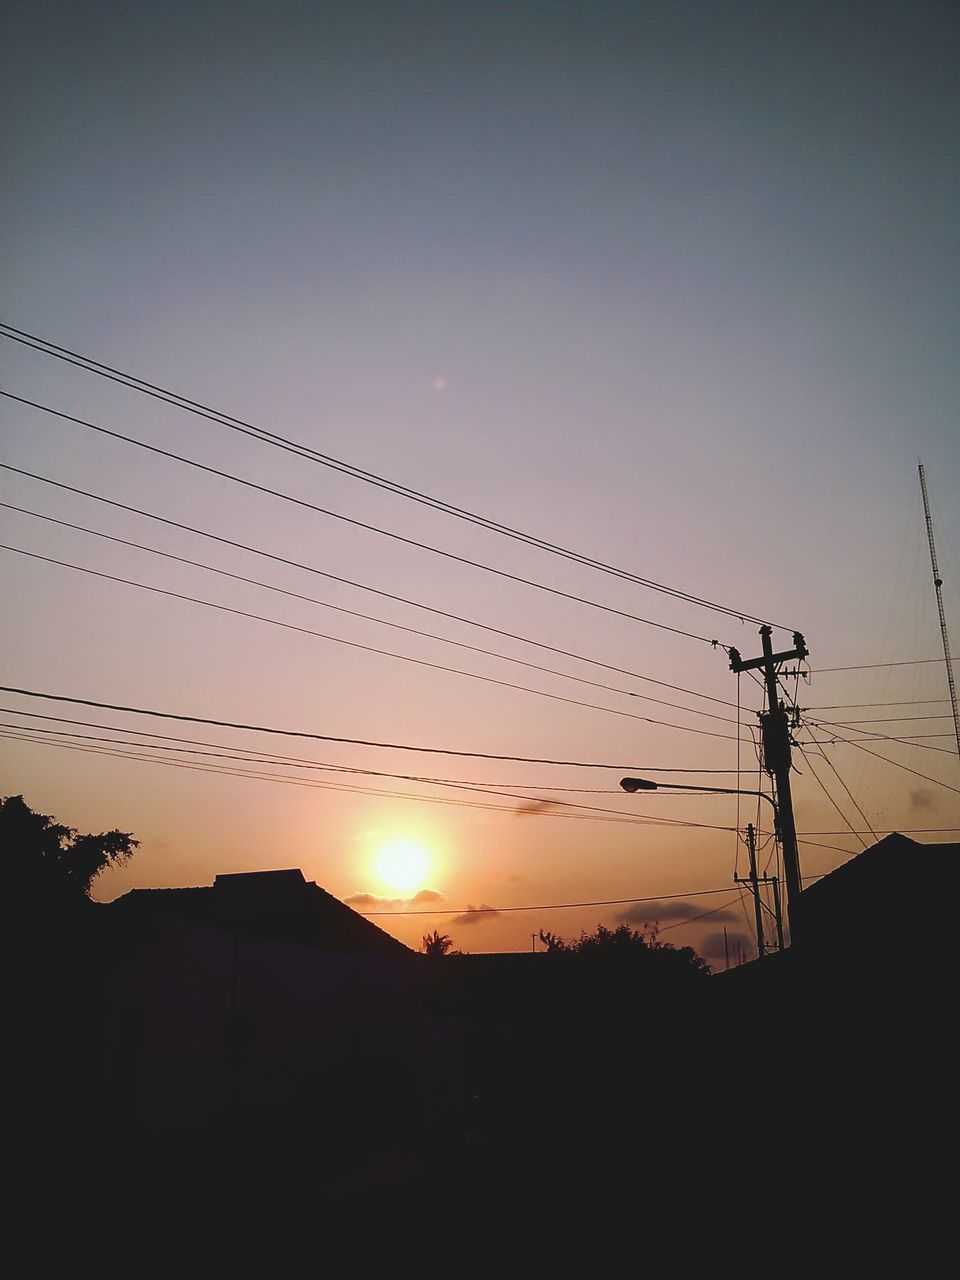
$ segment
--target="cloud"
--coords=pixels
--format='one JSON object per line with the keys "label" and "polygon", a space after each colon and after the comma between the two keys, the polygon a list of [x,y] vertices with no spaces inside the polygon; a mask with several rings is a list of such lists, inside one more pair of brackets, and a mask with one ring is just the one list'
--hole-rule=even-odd
{"label": "cloud", "polygon": [[937,797],[931,789],[921,787],[910,791],[909,795],[910,801],[910,812],[912,813],[923,810],[932,809],[936,806]]}
{"label": "cloud", "polygon": [[389,899],[389,897],[375,897],[370,893],[353,893],[342,900],[359,911],[366,911],[377,906],[391,906],[396,905],[396,900]]}
{"label": "cloud", "polygon": [[474,925],[482,923],[501,914],[497,909],[485,904],[475,906],[468,904],[465,912],[454,917],[450,923],[454,925]]}
{"label": "cloud", "polygon": [[440,892],[429,889],[425,889],[418,892],[410,902],[411,905],[427,905],[444,901],[444,895]]}
{"label": "cloud", "polygon": [[532,817],[552,812],[558,807],[556,802],[544,799],[535,799],[514,807],[514,815],[520,817]]}
{"label": "cloud", "polygon": [[[678,900],[671,900],[664,902],[639,903],[630,906],[617,917],[620,921],[633,924],[663,923],[669,921],[683,922],[704,914],[703,904]],[[733,910],[724,909],[714,912],[710,917],[713,922],[731,922],[740,918]]]}
{"label": "cloud", "polygon": [[[755,958],[756,952],[754,940],[746,934],[728,931],[726,935],[726,945],[732,965],[739,959],[738,950],[747,961]],[[697,947],[698,952],[708,960],[723,960],[725,955],[724,935],[721,931],[708,934]]]}
{"label": "cloud", "polygon": [[341,900],[347,905],[360,912],[378,910],[395,911],[425,908],[445,901],[443,893],[429,889],[420,890],[412,899],[391,898],[379,897],[369,893],[355,893]]}

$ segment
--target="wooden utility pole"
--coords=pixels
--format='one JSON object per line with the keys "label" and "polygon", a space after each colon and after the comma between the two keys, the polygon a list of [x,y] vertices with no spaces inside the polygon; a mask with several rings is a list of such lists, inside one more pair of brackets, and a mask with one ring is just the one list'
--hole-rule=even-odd
{"label": "wooden utility pole", "polygon": [[775,925],[777,933],[778,947],[780,951],[784,950],[784,940],[779,887],[779,878],[775,876],[770,878],[773,892]]}
{"label": "wooden utility pole", "polygon": [[[752,823],[747,825],[746,837],[750,858],[750,877],[740,877],[734,873],[734,882],[738,884],[746,883],[750,885],[755,905],[758,954],[761,959],[772,951],[784,949],[784,943],[778,877],[758,874],[756,859],[756,833]],[[771,885],[774,902],[773,913],[777,942],[767,944],[764,933],[762,912],[765,908],[760,896],[760,886]]]}
{"label": "wooden utility pole", "polygon": [[747,826],[746,835],[749,854],[750,882],[754,900],[758,958],[763,959],[766,952],[757,868],[755,830],[752,823]]}
{"label": "wooden utility pole", "polygon": [[797,942],[797,921],[794,909],[802,891],[802,883],[790,781],[791,761],[790,738],[787,713],[777,691],[777,663],[793,660],[802,661],[808,654],[803,634],[794,632],[794,649],[773,653],[771,640],[772,628],[765,625],[760,628],[763,656],[744,661],[736,648],[730,649],[730,668],[736,673],[758,668],[763,671],[767,700],[767,711],[761,714],[761,733],[764,766],[774,779],[777,801],[779,836],[783,850],[784,868],[787,890],[787,905],[791,928],[791,942]]}

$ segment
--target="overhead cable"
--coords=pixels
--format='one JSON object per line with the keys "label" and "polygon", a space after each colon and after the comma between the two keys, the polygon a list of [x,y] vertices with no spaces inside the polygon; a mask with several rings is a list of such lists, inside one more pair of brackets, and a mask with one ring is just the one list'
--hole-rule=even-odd
{"label": "overhead cable", "polygon": [[[562,818],[627,825],[729,831],[728,826],[661,817],[635,816],[595,806],[576,805],[554,800],[544,802],[542,798],[504,793],[499,797],[529,802],[537,807],[527,810],[500,803],[427,795],[303,778],[169,758],[123,750],[65,741],[41,736],[42,729],[28,735],[0,728],[0,738],[56,747],[62,749],[216,775],[271,782],[315,790],[339,792],[505,812],[514,816]],[[480,792],[495,799],[495,792]],[[477,790],[460,786],[459,790]],[[146,749],[150,744],[141,744]]]}
{"label": "overhead cable", "polygon": [[[252,438],[412,501],[482,528],[600,572],[744,622],[766,625],[768,620],[630,572],[442,500],[233,416],[29,333],[0,322],[0,336],[76,366]],[[788,631],[795,630],[780,624],[769,624]]]}
{"label": "overhead cable", "polygon": [[424,746],[380,741],[244,723],[99,701],[11,686],[0,686],[0,691],[21,696],[131,714],[281,736],[419,753],[564,767],[598,769],[642,773],[733,773],[730,769],[669,768],[606,762],[589,762]]}
{"label": "overhead cable", "polygon": [[35,480],[50,486],[85,497],[106,505],[192,534],[374,595],[555,654],[573,659],[647,683],[733,708],[736,704],[728,700],[654,678],[627,668],[620,667],[464,616],[335,574],[327,570],[266,551],[262,548],[240,542],[107,497],[0,461],[0,468]]}
{"label": "overhead cable", "polygon": [[36,402],[0,389],[1,396],[117,440],[264,494],[400,543],[494,575],[604,612],[717,647],[728,648],[715,639],[626,611],[472,559],[344,514],[211,466]]}
{"label": "overhead cable", "polygon": [[654,703],[727,723],[739,723],[731,717],[704,711],[597,681],[412,627],[325,601],[260,580],[252,578],[148,545],[41,513],[10,503],[0,501],[0,507],[50,523],[186,565],[236,581],[336,612],[441,643],[613,693]]}
{"label": "overhead cable", "polygon": [[735,736],[689,726],[679,725],[619,709],[590,703],[531,687],[364,644],[263,615],[115,575],[0,542],[0,549],[101,579],[132,587],[165,597],[191,603],[233,616],[242,617],[297,633],[307,635],[358,650],[389,657],[421,667],[458,675],[485,683],[530,694],[570,705],[706,736],[730,739]]}

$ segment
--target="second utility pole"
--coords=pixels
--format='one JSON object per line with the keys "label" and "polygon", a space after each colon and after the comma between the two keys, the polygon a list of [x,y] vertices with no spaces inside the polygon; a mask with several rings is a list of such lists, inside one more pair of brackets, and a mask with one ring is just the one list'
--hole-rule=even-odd
{"label": "second utility pole", "polygon": [[763,669],[768,709],[761,716],[761,732],[764,767],[774,777],[779,821],[779,835],[783,852],[784,870],[788,896],[787,905],[791,926],[791,942],[797,941],[797,922],[795,908],[802,890],[797,839],[790,783],[791,757],[789,728],[786,710],[778,697],[776,663],[804,659],[808,654],[803,635],[796,631],[793,636],[795,648],[774,654],[771,641],[772,628],[763,625],[760,629],[763,653],[761,657],[744,661],[736,648],[730,649],[730,668],[737,673],[752,669]]}
{"label": "second utility pole", "polygon": [[763,924],[762,906],[760,897],[759,880],[757,869],[755,831],[753,826],[750,822],[747,826],[747,841],[749,856],[750,882],[754,900],[758,958],[763,959],[766,951]]}

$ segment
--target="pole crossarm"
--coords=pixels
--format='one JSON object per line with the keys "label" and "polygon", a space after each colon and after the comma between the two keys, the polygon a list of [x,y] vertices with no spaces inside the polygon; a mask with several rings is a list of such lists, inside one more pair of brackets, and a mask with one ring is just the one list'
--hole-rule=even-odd
{"label": "pole crossarm", "polygon": [[743,660],[738,649],[734,648],[729,648],[730,669],[736,673],[762,668],[769,662],[778,663],[795,659],[801,661],[808,656],[809,652],[805,644],[804,636],[799,632],[794,632],[794,649],[763,655],[753,659]]}

